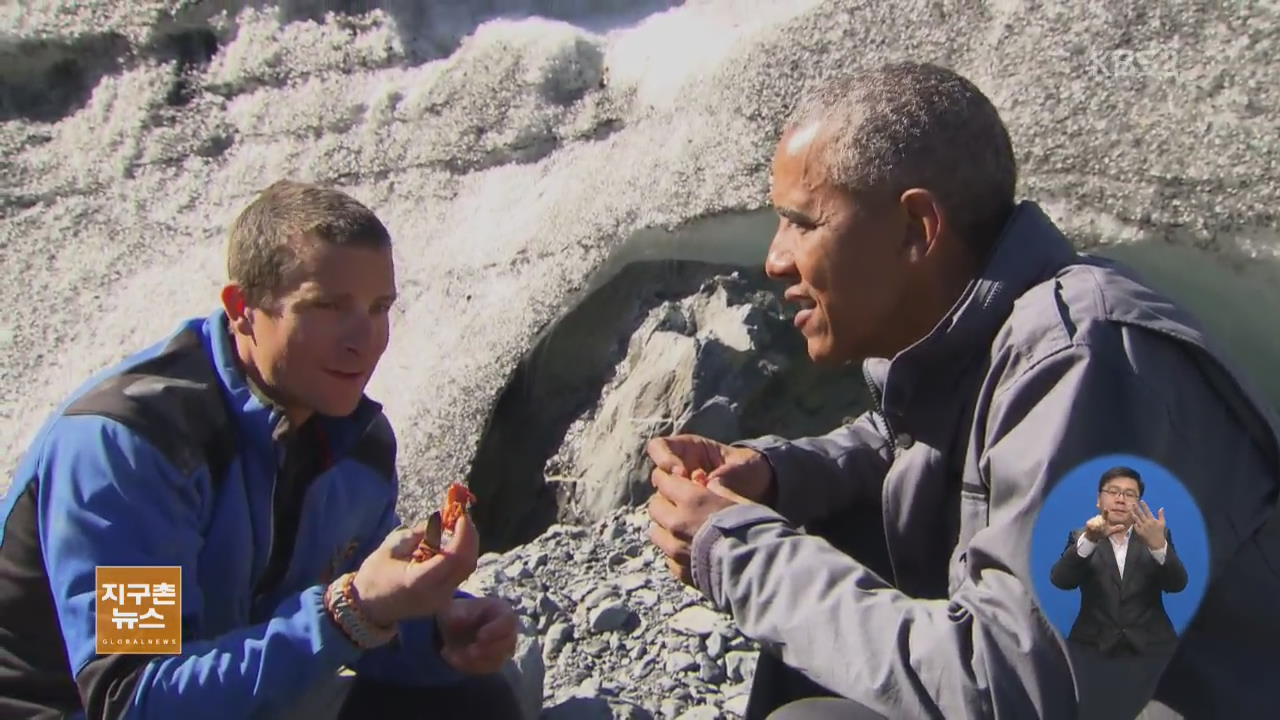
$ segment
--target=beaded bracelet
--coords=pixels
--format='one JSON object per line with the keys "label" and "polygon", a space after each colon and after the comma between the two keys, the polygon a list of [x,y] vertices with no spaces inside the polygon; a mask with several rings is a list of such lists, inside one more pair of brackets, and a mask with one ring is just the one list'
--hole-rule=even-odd
{"label": "beaded bracelet", "polygon": [[373,623],[364,613],[354,586],[354,573],[349,572],[334,580],[327,588],[324,601],[330,616],[346,636],[360,648],[366,650],[383,645],[391,641],[398,633],[398,625],[383,626]]}

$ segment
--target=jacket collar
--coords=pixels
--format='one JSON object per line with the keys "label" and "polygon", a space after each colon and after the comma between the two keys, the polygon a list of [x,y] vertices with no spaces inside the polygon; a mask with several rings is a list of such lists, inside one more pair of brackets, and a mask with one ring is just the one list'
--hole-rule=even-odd
{"label": "jacket collar", "polygon": [[1080,258],[1069,241],[1034,202],[1024,201],[1017,206],[1004,227],[988,261],[978,276],[971,281],[951,308],[927,335],[900,352],[892,360],[873,358],[864,362],[864,372],[868,380],[876,385],[881,397],[881,410],[888,416],[901,416],[909,405],[914,391],[927,379],[929,387],[945,386],[958,377],[978,353],[989,350],[996,333],[1011,313],[1015,300],[1027,290]]}
{"label": "jacket collar", "polygon": [[[247,438],[260,449],[264,449],[291,430],[282,408],[271,401],[254,386],[242,369],[234,344],[225,312],[219,309],[205,319],[202,330],[209,345],[215,367],[227,396],[229,405],[242,437]],[[335,457],[345,454],[364,433],[381,413],[381,405],[363,395],[357,407],[350,415],[344,417],[314,416],[322,425]]]}

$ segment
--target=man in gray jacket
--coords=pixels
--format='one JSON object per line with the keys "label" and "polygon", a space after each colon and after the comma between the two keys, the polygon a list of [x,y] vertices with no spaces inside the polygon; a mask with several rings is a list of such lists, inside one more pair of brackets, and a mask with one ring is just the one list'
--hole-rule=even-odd
{"label": "man in gray jacket", "polygon": [[[774,158],[772,198],[781,220],[765,266],[768,274],[787,283],[785,298],[801,306],[795,320],[814,361],[839,364],[861,361],[875,409],[822,437],[791,440],[770,436],[728,446],[692,435],[653,439],[652,537],[675,575],[694,585],[765,647],[747,716],[758,718],[804,695],[838,694],[832,717],[846,717],[856,707],[889,717],[1075,717],[1080,665],[1038,607],[1029,566],[1032,529],[1047,492],[1071,469],[1102,454],[1124,453],[1154,458],[1185,483],[1203,513],[1210,541],[1210,583],[1203,604],[1155,686],[1136,683],[1107,705],[1116,717],[1133,717],[1154,693],[1153,715],[1251,717],[1269,707],[1280,667],[1280,518],[1277,513],[1280,446],[1269,411],[1237,380],[1188,314],[1108,262],[1079,255],[1035,203],[1014,204],[1015,166],[1008,134],[990,101],[967,80],[934,65],[895,65],[834,82],[803,102],[785,129]],[[802,701],[782,707],[774,717],[809,717],[824,709]],[[707,488],[686,479],[698,467],[712,474]]]}

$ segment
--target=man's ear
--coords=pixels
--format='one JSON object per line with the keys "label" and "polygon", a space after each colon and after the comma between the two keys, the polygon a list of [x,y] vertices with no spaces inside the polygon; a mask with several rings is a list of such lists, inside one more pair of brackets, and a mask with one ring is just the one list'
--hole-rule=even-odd
{"label": "man's ear", "polygon": [[228,318],[230,327],[235,333],[251,337],[253,336],[251,310],[247,302],[247,296],[243,288],[235,283],[225,285],[221,292],[221,298],[224,310]]}
{"label": "man's ear", "polygon": [[899,203],[905,214],[907,222],[907,231],[905,239],[906,251],[910,260],[914,262],[920,260],[938,248],[938,241],[946,227],[946,219],[936,196],[931,191],[920,188],[912,188],[903,192],[899,199]]}

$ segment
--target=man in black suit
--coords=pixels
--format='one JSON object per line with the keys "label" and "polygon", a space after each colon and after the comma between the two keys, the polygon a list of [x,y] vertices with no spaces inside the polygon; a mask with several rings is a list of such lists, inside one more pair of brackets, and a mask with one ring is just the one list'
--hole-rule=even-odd
{"label": "man in black suit", "polygon": [[1097,506],[1101,513],[1090,519],[1081,530],[1071,531],[1065,551],[1051,570],[1051,583],[1064,590],[1081,589],[1081,608],[1067,639],[1076,666],[1093,670],[1081,676],[1081,717],[1086,716],[1086,708],[1098,701],[1098,709],[1088,712],[1089,717],[1133,716],[1105,706],[1104,700],[1113,695],[1107,685],[1141,683],[1152,687],[1178,642],[1176,632],[1164,608],[1162,593],[1183,591],[1188,582],[1187,573],[1174,548],[1162,507],[1156,515],[1142,498],[1145,488],[1139,473],[1130,467],[1115,467],[1100,476]]}

